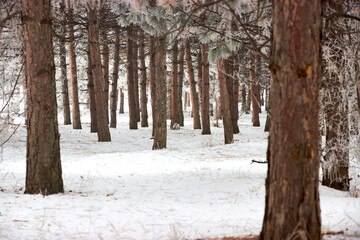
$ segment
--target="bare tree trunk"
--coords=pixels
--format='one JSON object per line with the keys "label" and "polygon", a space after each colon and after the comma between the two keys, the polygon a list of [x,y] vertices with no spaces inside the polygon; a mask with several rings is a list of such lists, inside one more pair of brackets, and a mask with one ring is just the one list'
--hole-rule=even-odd
{"label": "bare tree trunk", "polygon": [[202,99],[201,117],[202,121],[202,135],[211,134],[210,125],[210,121],[209,104],[210,106],[209,97],[209,90],[210,86],[209,79],[209,72],[208,51],[208,44],[201,44],[202,60],[202,94],[201,93]]}
{"label": "bare tree trunk", "polygon": [[193,67],[192,62],[190,47],[190,42],[187,40],[185,43],[185,52],[187,67],[189,84],[190,88],[191,100],[192,109],[193,117],[193,128],[196,129],[201,129],[200,118],[199,109],[199,105],[197,96],[196,87],[194,76],[194,71]]}
{"label": "bare tree trunk", "polygon": [[141,127],[148,127],[148,122],[147,103],[147,91],[146,93],[147,88],[146,84],[147,80],[146,70],[145,57],[145,52],[144,33],[141,29],[139,35],[139,56],[140,64],[141,80],[140,84],[141,88]]}
{"label": "bare tree trunk", "polygon": [[259,90],[258,79],[255,72],[256,64],[256,57],[251,52],[250,57],[250,82],[251,94],[252,114],[252,120],[253,126],[259,127],[260,126],[259,113],[259,106],[260,102],[258,101],[260,97],[259,94]]}
{"label": "bare tree trunk", "polygon": [[156,71],[156,118],[155,133],[153,145],[153,150],[161,149],[166,148],[167,131],[166,122],[166,89],[167,91],[166,82],[166,37],[160,37],[156,39],[156,64],[157,62]]}
{"label": "bare tree trunk", "polygon": [[184,126],[184,119],[182,98],[183,88],[184,70],[184,44],[182,43],[180,43],[179,55],[178,64],[178,91],[177,89],[178,93],[177,100],[178,101],[177,105],[178,109],[177,111],[179,116],[179,122],[180,126]]}
{"label": "bare tree trunk", "polygon": [[139,91],[139,86],[138,67],[138,45],[137,40],[138,38],[137,29],[133,27],[133,56],[132,60],[133,62],[133,70],[134,72],[133,74],[134,88],[135,106],[136,112],[135,111],[137,123],[138,122],[140,122],[140,110]]}
{"label": "bare tree trunk", "polygon": [[71,124],[70,107],[69,98],[68,81],[67,76],[66,57],[66,53],[65,40],[61,39],[60,42],[60,47],[59,51],[60,57],[61,79],[62,85],[62,91],[63,107],[64,121],[64,125],[69,125]]}
{"label": "bare tree trunk", "polygon": [[202,81],[203,77],[202,74],[203,74],[202,70],[203,66],[202,60],[201,45],[198,53],[197,56],[197,68],[198,90],[199,101],[200,113],[202,113]]}
{"label": "bare tree trunk", "polygon": [[[90,49],[90,43],[88,43],[87,55],[88,59],[88,66],[87,70],[88,82],[88,86],[87,84],[90,102],[90,116],[91,120],[90,127],[90,132],[93,133],[97,133],[98,131],[98,125],[96,105],[95,95],[94,84],[94,80],[92,70],[92,65]],[[90,42],[90,39],[88,39],[88,42]],[[89,38],[89,33],[88,36]]]}
{"label": "bare tree trunk", "polygon": [[99,36],[99,31],[97,21],[97,12],[96,7],[92,5],[93,3],[88,0],[87,5],[87,9],[89,28],[89,36],[90,52],[92,67],[92,73],[94,78],[94,82],[95,98],[97,115],[98,135],[98,141],[102,142],[111,141],[111,138],[108,123],[106,117],[106,111],[104,91],[103,90],[104,82],[101,63],[100,47]]}
{"label": "bare tree trunk", "polygon": [[108,42],[107,32],[103,27],[100,33],[100,38],[102,43],[101,45],[102,49],[101,53],[102,57],[102,67],[104,82],[103,90],[104,102],[106,111],[106,115],[105,116],[108,124],[109,122],[109,70],[110,56]]}
{"label": "bare tree trunk", "polygon": [[24,37],[26,52],[26,73],[28,82],[27,99],[27,139],[26,162],[26,176],[25,193],[30,194],[36,194],[40,193],[44,195],[59,193],[64,191],[63,185],[61,164],[58,126],[57,117],[56,86],[54,57],[52,39],[51,10],[51,0],[40,1],[36,0],[22,0],[22,14],[24,26]]}
{"label": "bare tree trunk", "polygon": [[242,85],[241,94],[242,102],[242,106],[241,111],[247,113],[247,105],[246,90],[246,85],[244,85],[246,84]]}
{"label": "bare tree trunk", "polygon": [[318,184],[319,186],[318,123],[319,105],[318,101],[319,89],[319,82],[321,74],[320,51],[321,9],[320,0],[312,1],[296,0],[290,1],[274,0],[273,19],[273,29],[274,29],[270,67],[273,79],[273,93],[271,107],[272,114],[270,135],[268,149],[268,171],[266,183],[266,195],[264,220],[260,239],[308,239],[317,240],[321,239],[321,227]]}
{"label": "bare tree trunk", "polygon": [[[236,118],[236,127],[239,129],[237,122],[238,124],[239,114],[238,104],[239,102],[239,79],[238,75],[239,67],[239,58],[237,54],[233,59],[234,60],[233,73],[233,89],[234,103],[233,116],[235,120]],[[239,133],[241,131],[237,132]]]}
{"label": "bare tree trunk", "polygon": [[119,27],[115,27],[115,40],[114,59],[113,74],[112,85],[112,89],[110,97],[111,98],[110,102],[111,114],[110,128],[116,128],[117,122],[117,117],[116,119],[117,112],[116,112],[118,96],[118,88],[117,90],[118,82],[118,77],[120,58],[120,31]]}
{"label": "bare tree trunk", "polygon": [[171,103],[172,107],[171,108],[171,122],[170,129],[174,129],[173,128],[176,122],[177,123],[179,124],[179,114],[177,105],[178,103],[177,99],[178,95],[178,45],[178,41],[174,41],[173,47],[172,50],[172,63],[171,82],[171,98],[172,96]]}
{"label": "bare tree trunk", "polygon": [[153,126],[152,130],[152,134],[153,138],[155,136],[156,116],[156,50],[157,52],[156,45],[156,41],[155,37],[150,36],[149,45],[149,49],[150,55],[149,59],[150,75],[150,86],[152,113]]}
{"label": "bare tree trunk", "polygon": [[120,114],[124,114],[124,94],[122,88],[120,88],[120,103],[119,112]]}
{"label": "bare tree trunk", "polygon": [[229,101],[230,107],[231,118],[233,133],[235,134],[239,133],[239,130],[237,122],[237,116],[236,111],[237,107],[237,103],[234,96],[234,87],[233,72],[234,74],[233,67],[234,63],[231,58],[229,59],[225,59],[224,62],[224,66],[226,74],[225,76],[228,94]]}
{"label": "bare tree trunk", "polygon": [[77,71],[77,67],[75,47],[74,27],[73,20],[73,9],[72,9],[70,0],[67,0],[67,5],[66,10],[68,17],[67,32],[67,36],[69,39],[68,48],[69,62],[70,74],[71,86],[72,106],[73,128],[74,129],[81,129],[80,110],[79,105],[78,90]]}
{"label": "bare tree trunk", "polygon": [[217,67],[218,69],[219,86],[220,90],[220,97],[222,114],[223,118],[224,132],[225,144],[229,144],[233,143],[233,132],[231,116],[230,106],[228,93],[225,74],[226,74],[225,68],[225,64],[223,59],[218,59]]}

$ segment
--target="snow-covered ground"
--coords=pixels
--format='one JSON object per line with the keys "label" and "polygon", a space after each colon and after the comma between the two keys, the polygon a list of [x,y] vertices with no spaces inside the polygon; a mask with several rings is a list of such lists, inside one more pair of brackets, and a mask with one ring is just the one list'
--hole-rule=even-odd
{"label": "snow-covered ground", "polygon": [[[151,128],[132,130],[128,130],[128,115],[118,115],[118,129],[111,129],[112,143],[97,143],[97,134],[89,134],[89,124],[83,124],[83,130],[73,130],[71,126],[60,126],[61,140],[61,155],[65,193],[48,196],[22,194],[24,190],[26,163],[25,158],[26,136],[26,128],[20,128],[3,150],[0,160],[0,239],[173,239],[233,236],[241,236],[249,234],[258,234],[261,228],[264,211],[266,164],[250,163],[253,159],[262,161],[266,159],[267,135],[262,128],[251,127],[251,115],[242,115],[239,121],[240,134],[235,135],[235,144],[223,146],[223,129],[212,127],[212,135],[202,137],[201,130],[192,130],[192,119],[187,116],[184,129],[178,130],[168,130],[167,150],[152,151]],[[344,231],[344,235],[326,238],[331,239],[360,239],[360,198],[353,197],[360,187],[360,173],[359,160],[353,160],[351,166],[352,190],[349,194],[320,186],[320,194],[323,231]],[[265,122],[265,114],[261,114],[262,127]],[[89,120],[83,116],[84,123]]]}

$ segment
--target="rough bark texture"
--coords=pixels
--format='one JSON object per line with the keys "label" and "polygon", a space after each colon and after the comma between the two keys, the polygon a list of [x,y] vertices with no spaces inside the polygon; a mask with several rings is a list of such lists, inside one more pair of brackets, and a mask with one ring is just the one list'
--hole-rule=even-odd
{"label": "rough bark texture", "polygon": [[102,28],[100,32],[101,45],[102,51],[101,50],[102,60],[102,69],[104,82],[103,83],[103,88],[104,94],[103,92],[104,100],[104,105],[106,110],[106,114],[105,116],[108,123],[109,123],[109,70],[110,56],[108,42],[107,32],[105,28]]}
{"label": "rough bark texture", "polygon": [[[236,120],[236,124],[237,128],[239,128],[237,122],[239,118],[239,110],[238,106],[239,100],[239,79],[238,75],[239,69],[239,58],[238,56],[234,56],[233,59],[234,63],[233,70],[233,89],[234,103],[233,115]],[[240,132],[239,130],[238,134]]]}
{"label": "rough bark texture", "polygon": [[172,129],[176,122],[177,123],[179,124],[179,114],[177,105],[178,103],[177,99],[178,95],[178,42],[176,41],[175,40],[172,49],[172,63],[171,82],[171,109],[171,120],[170,129]]}
{"label": "rough bark texture", "polygon": [[133,28],[133,51],[132,55],[133,67],[133,72],[134,90],[135,104],[136,114],[136,118],[137,122],[140,122],[140,109],[139,90],[139,85],[138,66],[138,45],[137,40],[138,38],[137,33],[137,29],[135,28]]}
{"label": "rough bark texture", "polygon": [[197,75],[198,83],[197,81],[199,101],[200,113],[202,113],[202,80],[203,78],[202,73],[203,75],[202,69],[203,65],[202,60],[201,45],[198,53],[197,56]]}
{"label": "rough bark texture", "polygon": [[248,113],[247,110],[247,105],[246,90],[246,85],[244,85],[246,84],[242,85],[241,92],[242,106],[241,111],[247,113]]}
{"label": "rough bark texture", "polygon": [[[92,70],[92,64],[90,50],[90,44],[88,43],[87,58],[88,56],[88,66],[87,70],[88,82],[87,88],[88,87],[89,98],[90,106],[90,117],[91,121],[90,126],[90,132],[93,133],[97,133],[98,131],[97,117],[96,102],[95,97],[94,80]],[[88,42],[91,41],[88,38]]]}
{"label": "rough bark texture", "polygon": [[141,29],[140,31],[139,36],[139,51],[140,71],[141,75],[140,90],[141,94],[140,92],[141,100],[140,98],[141,106],[141,127],[148,127],[148,122],[147,103],[147,91],[146,93],[147,87],[146,85],[147,81],[146,69],[145,58],[145,50],[144,33]]}
{"label": "rough bark texture", "polygon": [[182,98],[183,100],[183,88],[184,70],[184,45],[182,42],[180,45],[178,63],[178,90],[178,94],[177,98],[178,104],[177,103],[179,118],[179,122],[180,126],[184,126],[184,122],[183,105]]}
{"label": "rough bark texture", "polygon": [[156,40],[154,37],[150,36],[149,43],[149,51],[150,55],[149,59],[150,75],[150,88],[152,112],[152,117],[153,123],[152,134],[153,138],[155,136],[156,116],[156,68]]}
{"label": "rough bark texture", "polygon": [[250,113],[251,105],[251,89],[250,84],[248,84],[247,89],[247,96],[246,94],[247,99],[246,104],[247,102],[246,107],[246,114],[249,114]]}
{"label": "rough bark texture", "polygon": [[218,69],[219,86],[220,90],[220,94],[221,110],[223,118],[224,132],[225,144],[229,144],[233,143],[233,132],[231,116],[230,106],[228,93],[226,81],[226,76],[224,60],[222,59],[218,59],[217,67]]}
{"label": "rough bark texture", "polygon": [[124,94],[122,88],[120,88],[120,101],[119,112],[120,114],[124,114]]}
{"label": "rough bark texture", "polygon": [[127,79],[128,93],[129,115],[129,128],[132,129],[137,129],[137,112],[136,105],[135,92],[134,71],[134,56],[133,58],[134,50],[133,41],[134,37],[134,33],[132,27],[128,27],[127,30]]}
{"label": "rough bark texture", "polygon": [[201,129],[200,118],[199,110],[199,106],[196,89],[196,85],[194,75],[194,71],[192,62],[190,46],[190,42],[186,40],[185,45],[185,52],[187,67],[189,85],[190,89],[191,99],[192,110],[193,118],[193,128],[196,129]]}
{"label": "rough bark texture", "polygon": [[71,89],[72,105],[72,116],[73,128],[76,129],[81,129],[80,110],[79,105],[78,90],[77,71],[77,67],[75,47],[74,29],[73,20],[73,9],[71,8],[71,4],[70,0],[67,0],[67,6],[66,10],[68,17],[67,32],[67,36],[69,40],[68,47],[69,64],[70,72]]}
{"label": "rough bark texture", "polygon": [[250,84],[251,94],[252,114],[252,120],[253,126],[259,127],[260,125],[259,113],[260,97],[260,92],[259,87],[258,78],[255,71],[256,65],[256,59],[254,55],[255,54],[250,54]]}
{"label": "rough bark texture", "polygon": [[116,128],[117,122],[117,117],[116,119],[117,113],[117,108],[118,92],[117,88],[118,84],[118,77],[120,58],[120,30],[117,26],[115,29],[115,39],[114,60],[112,84],[112,88],[110,98],[111,119],[110,123],[110,127],[112,128]]}
{"label": "rough bark texture", "polygon": [[155,133],[153,145],[153,150],[161,149],[166,148],[167,131],[166,122],[166,89],[167,91],[166,82],[166,37],[160,37],[156,39],[156,57],[155,55],[157,65],[156,66],[156,101],[155,99],[156,106],[156,110],[155,114],[156,116]]}
{"label": "rough bark texture", "polygon": [[318,186],[319,182],[318,127],[318,117],[319,105],[318,101],[319,89],[319,80],[321,75],[320,52],[321,9],[320,0],[313,1],[297,0],[290,1],[274,0],[273,21],[274,29],[270,67],[273,79],[274,94],[272,98],[272,111],[271,126],[268,150],[268,173],[266,183],[266,195],[264,220],[260,239],[309,239],[316,240],[321,239],[321,227]]}
{"label": "rough bark texture", "polygon": [[206,44],[201,44],[202,60],[202,94],[201,93],[202,99],[201,117],[202,123],[202,135],[211,134],[210,125],[210,118],[209,107],[210,103],[209,94],[210,87],[209,80],[209,72],[208,51],[208,45]]}
{"label": "rough bark texture", "polygon": [[234,63],[233,58],[229,58],[224,60],[224,66],[226,74],[225,76],[228,94],[229,101],[230,107],[231,118],[233,133],[235,134],[239,133],[239,129],[237,121],[238,116],[237,115],[237,111],[236,109],[238,108],[237,101],[235,98],[234,91],[234,77],[233,79],[234,71]]}
{"label": "rough bark texture", "polygon": [[66,57],[66,53],[65,40],[61,39],[59,42],[59,47],[60,63],[61,73],[62,93],[63,107],[64,125],[70,125],[71,123],[70,107],[69,98],[68,82],[67,75]]}
{"label": "rough bark texture", "polygon": [[55,74],[55,69],[52,39],[51,5],[50,0],[39,1],[37,0],[22,0],[22,9],[24,28],[24,37],[26,48],[26,71],[28,87],[27,92],[27,140],[26,163],[26,176],[25,193],[32,194],[36,194],[40,193],[45,195],[58,193],[64,191],[63,184],[59,140],[60,136],[58,131],[57,112]]}
{"label": "rough bark texture", "polygon": [[104,142],[111,141],[111,138],[108,123],[106,116],[106,111],[104,91],[103,90],[104,82],[101,63],[100,47],[99,38],[99,30],[97,20],[97,12],[95,7],[93,7],[89,1],[87,5],[87,9],[89,28],[89,36],[90,52],[92,67],[92,72],[94,80],[95,99],[96,105],[97,116],[98,134],[98,141]]}

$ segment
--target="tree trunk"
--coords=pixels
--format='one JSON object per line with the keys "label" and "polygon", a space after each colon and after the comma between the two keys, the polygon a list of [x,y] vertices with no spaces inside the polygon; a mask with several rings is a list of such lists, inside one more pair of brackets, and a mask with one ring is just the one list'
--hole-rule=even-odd
{"label": "tree trunk", "polygon": [[238,107],[239,99],[239,79],[238,75],[239,69],[239,59],[238,55],[237,55],[233,57],[234,62],[233,71],[233,88],[234,104],[233,115],[236,120],[236,126],[239,131],[238,122],[237,122],[239,118],[239,111]]}
{"label": "tree trunk", "polygon": [[116,110],[117,108],[118,92],[117,88],[118,84],[118,77],[120,58],[120,31],[119,27],[115,27],[115,39],[114,60],[113,73],[112,86],[111,97],[110,95],[111,101],[110,99],[111,116],[110,127],[112,128],[116,128],[117,122],[117,117],[116,119],[117,114]]}
{"label": "tree trunk", "polygon": [[225,144],[229,144],[233,143],[233,128],[231,117],[230,105],[229,100],[228,91],[226,81],[226,77],[225,64],[223,59],[218,59],[217,67],[218,69],[219,86],[220,90],[220,95],[221,109],[223,118],[224,132]]}
{"label": "tree trunk", "polygon": [[150,55],[149,59],[150,75],[150,88],[152,112],[152,117],[153,123],[152,134],[153,138],[155,136],[156,116],[156,50],[156,41],[155,37],[150,36],[149,45],[149,51]]}
{"label": "tree trunk", "polygon": [[197,68],[198,78],[197,76],[198,82],[198,91],[199,101],[200,113],[202,113],[202,78],[203,80],[202,72],[203,74],[202,70],[203,66],[202,59],[201,47],[200,45],[199,53],[197,55]]}
{"label": "tree trunk", "polygon": [[141,127],[148,127],[148,123],[147,102],[147,91],[146,93],[147,87],[146,85],[147,81],[146,69],[145,58],[145,52],[144,33],[141,29],[139,35],[139,54],[140,66],[141,80],[140,84],[141,90],[140,88],[141,94],[140,92],[141,98]]}
{"label": "tree trunk", "polygon": [[321,75],[320,50],[321,11],[320,0],[312,1],[296,0],[290,1],[274,0],[273,21],[273,29],[274,29],[270,67],[273,79],[274,94],[271,101],[272,118],[268,149],[268,171],[266,183],[266,195],[264,220],[260,239],[308,239],[317,240],[321,239],[321,227],[318,186],[319,182],[318,127],[318,117],[319,105],[318,101],[319,89],[319,80]]}
{"label": "tree trunk", "polygon": [[260,105],[259,97],[260,99],[259,92],[259,88],[258,79],[255,72],[256,64],[256,58],[254,54],[250,53],[250,82],[251,94],[252,114],[252,122],[254,127],[258,127],[260,126],[259,113],[259,103]]}
{"label": "tree trunk", "polygon": [[87,9],[89,28],[89,36],[90,52],[92,67],[92,72],[94,80],[94,85],[96,108],[97,114],[98,136],[98,141],[102,142],[111,141],[111,137],[106,116],[106,111],[104,91],[103,90],[104,82],[101,63],[100,47],[99,38],[99,31],[97,21],[97,14],[96,7],[92,5],[93,3],[88,0]]}
{"label": "tree trunk", "polygon": [[177,104],[178,110],[177,110],[179,118],[179,122],[180,126],[184,126],[184,119],[182,98],[183,88],[184,70],[184,44],[182,43],[181,42],[180,46],[178,64],[178,91],[177,89],[178,93],[177,99],[178,103]]}
{"label": "tree trunk", "polygon": [[59,52],[60,56],[61,79],[62,85],[62,93],[63,105],[64,125],[69,125],[71,124],[70,107],[69,98],[68,81],[67,76],[66,57],[66,53],[65,40],[61,39],[60,42]]}
{"label": "tree trunk", "polygon": [[24,26],[24,37],[26,52],[26,71],[28,87],[27,94],[27,140],[26,163],[26,176],[25,193],[30,194],[36,194],[40,193],[44,195],[59,193],[64,191],[63,185],[61,164],[58,126],[57,117],[56,86],[54,57],[52,39],[51,0],[40,1],[36,0],[22,0],[22,14]]}
{"label": "tree trunk", "polygon": [[246,109],[246,114],[249,114],[250,113],[251,103],[252,105],[251,100],[251,84],[248,84],[247,89],[248,90],[247,93],[247,99],[246,104],[247,102]]}
{"label": "tree trunk", "polygon": [[[90,116],[91,120],[90,127],[90,132],[93,133],[97,133],[98,131],[98,125],[96,105],[95,94],[94,84],[94,80],[92,70],[92,65],[90,49],[90,39],[88,39],[88,47],[87,51],[88,63],[87,73],[88,79],[88,90],[90,102]],[[89,38],[89,33],[88,36]]]}
{"label": "tree trunk", "polygon": [[134,57],[133,55],[135,51],[134,50],[134,35],[133,28],[128,26],[127,31],[127,79],[128,93],[129,115],[130,120],[129,127],[131,129],[137,129],[137,115],[135,90],[134,69]]}
{"label": "tree trunk", "polygon": [[233,81],[234,70],[233,65],[234,67],[234,62],[231,60],[234,58],[224,59],[224,66],[226,74],[225,76],[227,88],[230,107],[231,118],[233,133],[235,134],[239,133],[239,130],[237,122],[237,115],[236,111],[237,107],[237,103],[234,94],[234,79]]}
{"label": "tree trunk", "polygon": [[102,57],[102,67],[104,82],[103,91],[104,91],[103,95],[104,97],[104,104],[106,111],[106,115],[105,115],[107,123],[109,123],[109,70],[110,56],[108,42],[107,32],[105,28],[102,28],[100,32],[101,45],[102,49],[101,53]]}
{"label": "tree trunk", "polygon": [[246,86],[244,83],[242,86],[241,92],[242,106],[241,111],[247,113],[247,106],[246,91]]}
{"label": "tree trunk", "polygon": [[179,124],[179,113],[177,105],[178,103],[177,99],[178,95],[178,43],[179,42],[175,41],[174,42],[172,50],[172,63],[171,82],[171,98],[172,96],[171,103],[172,107],[171,108],[171,122],[170,129],[173,129],[175,123]]}
{"label": "tree trunk", "polygon": [[120,103],[119,112],[120,114],[124,114],[124,94],[122,88],[120,88]]}
{"label": "tree trunk", "polygon": [[197,96],[196,87],[194,76],[194,71],[193,67],[192,62],[190,47],[190,42],[187,40],[185,43],[185,52],[187,67],[189,84],[191,97],[191,101],[193,118],[193,128],[196,129],[201,129],[198,100]]}
{"label": "tree trunk", "polygon": [[140,122],[140,110],[139,91],[139,86],[138,67],[138,45],[137,40],[138,38],[137,33],[137,29],[133,27],[133,35],[132,33],[133,39],[133,59],[132,57],[133,65],[133,70],[134,72],[133,74],[134,88],[135,106],[136,112],[135,111],[137,123],[138,122]]}
{"label": "tree trunk", "polygon": [[153,150],[161,149],[166,148],[167,131],[166,122],[166,89],[167,91],[166,82],[166,37],[160,37],[156,39],[156,54],[155,56],[157,65],[156,66],[156,97],[155,101],[156,105],[156,118],[155,133],[153,145]]}
{"label": "tree trunk", "polygon": [[69,62],[70,74],[71,86],[72,106],[73,128],[74,129],[81,129],[80,110],[79,105],[78,90],[77,71],[77,67],[75,47],[74,29],[73,18],[73,9],[72,9],[70,0],[67,0],[67,5],[66,10],[68,17],[67,32],[67,36],[69,40],[68,47]]}
{"label": "tree trunk", "polygon": [[202,123],[202,134],[204,135],[211,134],[210,125],[210,121],[209,104],[210,106],[209,97],[209,90],[210,86],[209,79],[209,72],[208,51],[208,44],[201,44],[202,60],[202,94],[201,93],[202,99],[201,117]]}

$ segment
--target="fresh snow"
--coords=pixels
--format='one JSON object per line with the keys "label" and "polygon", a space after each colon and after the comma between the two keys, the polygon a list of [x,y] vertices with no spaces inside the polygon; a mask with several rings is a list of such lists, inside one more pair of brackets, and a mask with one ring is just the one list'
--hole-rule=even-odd
{"label": "fresh snow", "polygon": [[[235,144],[223,145],[223,128],[211,127],[212,135],[202,136],[200,130],[192,130],[192,119],[187,116],[185,126],[179,130],[168,130],[168,148],[164,150],[152,151],[151,128],[128,129],[128,115],[118,115],[118,129],[111,129],[112,143],[97,143],[97,135],[89,133],[89,124],[83,124],[83,130],[73,130],[71,126],[60,125],[61,141],[61,156],[65,193],[47,196],[24,194],[26,163],[26,130],[23,126],[4,147],[0,159],[0,239],[185,239],[231,236],[241,236],[260,233],[264,211],[266,164],[252,163],[252,160],[266,161],[267,135],[262,128],[251,127],[251,115],[242,115],[239,120],[240,134],[235,135]],[[322,231],[344,231],[343,235],[329,236],[325,239],[360,239],[360,199],[354,197],[360,190],[360,160],[353,157],[351,165],[352,189],[349,194],[320,186],[320,193],[322,224]],[[265,114],[261,114],[261,125],[265,123]],[[81,120],[90,121],[84,115]]]}

